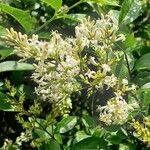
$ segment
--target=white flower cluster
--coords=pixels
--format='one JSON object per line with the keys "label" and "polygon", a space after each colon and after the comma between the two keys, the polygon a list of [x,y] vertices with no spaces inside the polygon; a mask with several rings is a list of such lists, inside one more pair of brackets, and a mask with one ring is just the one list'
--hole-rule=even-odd
{"label": "white flower cluster", "polygon": [[7,139],[6,138],[2,147],[2,149],[7,150],[13,148],[18,148],[19,145],[19,148],[22,144],[22,142],[26,142],[30,141],[30,140],[32,137],[32,133],[29,131],[25,131],[27,132],[22,132],[20,136],[16,138],[16,141],[14,142],[11,140]]}
{"label": "white flower cluster", "polygon": [[110,80],[107,84],[108,88],[113,88],[115,96],[109,100],[107,101],[107,105],[105,106],[99,106],[98,108],[98,112],[100,112],[99,117],[100,121],[101,121],[108,125],[115,124],[124,124],[128,119],[129,113],[133,111],[138,108],[139,108],[139,105],[137,101],[135,101],[135,100],[129,103],[126,102],[128,101],[124,99],[123,96],[125,97],[127,96],[126,94],[128,93],[125,93],[129,91],[131,92],[136,90],[136,86],[134,85],[129,86],[128,84],[128,80],[127,79],[123,79],[121,85],[117,84],[117,78],[113,75],[111,76],[106,76],[105,81],[107,78],[107,81]]}
{"label": "white flower cluster", "polygon": [[[70,97],[73,91],[74,92],[82,89],[82,85],[80,83],[78,79],[82,80],[89,88],[94,86],[98,89],[100,89],[107,85],[107,90],[112,88],[116,94],[120,91],[123,93],[129,90],[133,90],[134,87],[129,88],[128,84],[125,79],[121,85],[121,91],[120,88],[120,84],[116,76],[111,73],[112,58],[109,58],[108,52],[114,53],[115,59],[119,59],[118,58],[116,51],[112,51],[114,43],[120,40],[124,41],[124,37],[122,34],[118,35],[117,33],[118,27],[114,23],[109,13],[108,15],[92,22],[90,18],[84,19],[82,23],[78,25],[75,29],[75,38],[67,38],[63,39],[60,34],[56,32],[52,32],[51,37],[49,41],[40,41],[37,35],[33,35],[31,39],[28,38],[27,35],[22,35],[20,32],[18,33],[12,29],[6,31],[9,33],[3,38],[8,42],[14,46],[17,54],[25,60],[31,58],[36,59],[34,64],[35,70],[32,75],[32,79],[39,85],[35,89],[36,94],[39,96],[39,99],[50,101],[52,104],[53,110],[61,115],[67,115],[72,107],[72,102]],[[100,120],[103,120],[106,124],[108,120],[108,123],[118,122],[120,123],[127,118],[127,113],[129,112],[129,108],[127,102],[122,98],[118,99],[115,96],[114,99],[109,101],[108,102],[107,106],[101,107],[100,116]],[[95,55],[88,56],[87,54],[83,55],[82,53],[85,49],[89,49],[91,48],[95,54]],[[93,69],[88,66],[93,65]]]}
{"label": "white flower cluster", "polygon": [[117,96],[113,98],[108,101],[106,106],[99,106],[100,115],[99,117],[100,121],[101,121],[108,125],[115,124],[123,124],[127,121],[129,113],[134,110],[134,107],[132,107],[136,105],[129,104],[124,100],[122,96]]}
{"label": "white flower cluster", "polygon": [[95,21],[91,21],[90,18],[83,20],[83,21],[80,25],[76,27],[76,36],[79,41],[83,41],[81,43],[82,46],[89,46],[89,44],[91,44],[97,47],[99,47],[103,50],[110,51],[112,50],[112,47],[116,41],[122,40],[122,42],[125,38],[126,37],[122,34],[116,35],[116,33],[118,30],[118,26],[113,22],[111,14],[109,14],[104,17],[102,14],[102,18]]}
{"label": "white flower cluster", "polygon": [[23,145],[22,144],[22,142],[28,142],[32,137],[32,133],[28,131],[29,132],[22,132],[19,137],[16,138],[15,144],[17,144],[19,146]]}

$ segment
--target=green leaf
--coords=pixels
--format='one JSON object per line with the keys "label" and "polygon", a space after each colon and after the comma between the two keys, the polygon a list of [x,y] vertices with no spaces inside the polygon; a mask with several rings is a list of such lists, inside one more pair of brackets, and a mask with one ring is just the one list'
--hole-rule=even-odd
{"label": "green leaf", "polygon": [[134,144],[128,143],[123,144],[125,143],[121,144],[123,143],[119,144],[119,150],[135,150],[136,148],[136,146]]}
{"label": "green leaf", "polygon": [[2,26],[0,26],[0,36],[2,36],[6,34],[6,29]]}
{"label": "green leaf", "polygon": [[85,2],[89,2],[96,3],[102,5],[116,6],[120,6],[119,5],[117,0],[82,0]]}
{"label": "green leaf", "polygon": [[86,134],[85,131],[82,130],[75,133],[77,134],[75,136],[77,137],[75,138],[77,142],[78,142],[89,137],[91,137],[91,136]]}
{"label": "green leaf", "polygon": [[113,144],[117,145],[121,143],[122,140],[119,136],[115,135],[111,135],[106,139]]}
{"label": "green leaf", "polygon": [[107,133],[105,129],[100,127],[96,128],[92,136],[101,138],[102,137]]}
{"label": "green leaf", "polygon": [[56,132],[63,133],[64,133],[71,130],[72,129],[73,129],[77,122],[77,117],[73,116],[68,116],[70,117],[65,118],[58,123],[56,127]]}
{"label": "green leaf", "polygon": [[77,143],[73,146],[72,150],[89,150],[87,149],[99,150],[101,148],[106,148],[107,142],[105,140],[95,137],[90,137],[88,138],[87,138]]}
{"label": "green leaf", "polygon": [[14,111],[12,108],[10,103],[8,102],[7,101],[7,95],[3,94],[5,93],[0,92],[0,110],[7,111]]}
{"label": "green leaf", "polygon": [[150,92],[150,82],[147,83],[140,87],[142,88],[139,89],[146,91],[144,90],[149,90]]}
{"label": "green leaf", "polygon": [[13,71],[28,70],[34,70],[34,69],[33,65],[25,63],[19,63],[16,61],[6,61],[1,63],[0,64],[0,72]]}
{"label": "green leaf", "polygon": [[87,15],[85,14],[65,14],[62,16],[59,17],[62,18],[64,23],[66,23],[68,25],[73,26],[71,25],[76,25],[77,23],[82,21]]}
{"label": "green leaf", "polygon": [[32,133],[32,134],[34,138],[38,138],[49,139],[50,137],[50,135],[46,132],[43,130],[39,129],[35,129]]}
{"label": "green leaf", "polygon": [[148,53],[144,55],[138,60],[137,61],[135,65],[135,69],[140,70],[146,69],[150,69],[150,53]]}
{"label": "green leaf", "polygon": [[29,13],[20,9],[15,8],[5,4],[0,3],[0,10],[10,15],[20,23],[24,29],[28,32],[32,30],[32,24],[33,26],[32,18]]}
{"label": "green leaf", "polygon": [[47,4],[52,7],[55,11],[57,11],[61,8],[62,4],[62,0],[40,0],[43,2]]}
{"label": "green leaf", "polygon": [[128,48],[133,49],[133,48],[135,45],[135,40],[133,32],[132,34],[127,34],[126,37],[125,41],[123,43],[124,48],[127,49]]}
{"label": "green leaf", "polygon": [[123,23],[122,22],[126,24],[133,22],[139,15],[142,8],[141,3],[141,1],[139,0],[124,0],[122,6],[121,10],[120,11],[119,19],[119,23]]}
{"label": "green leaf", "polygon": [[96,124],[93,118],[87,115],[84,115],[82,118],[82,120],[83,124],[87,127],[93,127],[93,129],[96,125]]}
{"label": "green leaf", "polygon": [[112,70],[116,77],[120,79],[118,80],[121,80],[125,78],[129,78],[129,74],[128,69],[126,65],[124,55],[122,55],[119,62],[118,63],[113,65],[112,68]]}
{"label": "green leaf", "polygon": [[59,144],[59,143],[54,140],[50,139],[47,143],[43,143],[41,147],[40,146],[39,150],[61,150],[61,148]]}
{"label": "green leaf", "polygon": [[128,135],[125,129],[124,128],[120,128],[119,132],[118,130],[117,132],[117,136],[121,138],[121,139],[125,139],[128,138]]}
{"label": "green leaf", "polygon": [[60,144],[63,144],[62,135],[59,133],[55,134],[54,133],[54,137],[56,141]]}
{"label": "green leaf", "polygon": [[3,60],[9,56],[13,54],[13,49],[3,49],[1,50],[0,48],[0,60]]}
{"label": "green leaf", "polygon": [[119,23],[121,23],[128,13],[132,4],[133,4],[134,0],[124,0],[122,4],[122,6],[120,12],[119,19]]}

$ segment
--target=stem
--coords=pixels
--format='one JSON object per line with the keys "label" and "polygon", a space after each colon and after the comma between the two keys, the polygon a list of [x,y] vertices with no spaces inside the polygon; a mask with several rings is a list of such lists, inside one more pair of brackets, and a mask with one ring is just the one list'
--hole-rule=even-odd
{"label": "stem", "polygon": [[131,80],[132,74],[130,68],[129,62],[127,56],[125,52],[123,50],[124,53],[127,66],[130,78]]}
{"label": "stem", "polygon": [[43,129],[41,130],[44,130],[52,139],[53,135],[51,135],[40,123],[36,120],[37,119],[33,117],[34,121]]}
{"label": "stem", "polygon": [[[45,27],[50,23],[55,20],[58,19],[62,18],[64,16],[60,16],[62,12],[58,13],[55,13],[52,18],[49,19],[49,20],[39,27],[33,32],[31,32],[31,34],[36,33]],[[84,2],[82,1],[78,1],[78,2],[69,7],[68,6],[68,10],[66,10],[66,13],[71,9]]]}
{"label": "stem", "polygon": [[130,80],[132,76],[132,74],[130,68],[129,62],[127,56],[127,55],[120,45],[116,43],[114,44],[119,47],[123,52],[124,53],[127,66],[129,74]]}
{"label": "stem", "polygon": [[137,95],[131,92],[128,93],[138,102],[138,103],[140,107],[141,109],[142,107],[142,106],[139,99],[138,99]]}
{"label": "stem", "polygon": [[84,2],[84,1],[81,0],[71,6],[69,8],[68,6],[68,11],[71,9]]}
{"label": "stem", "polygon": [[[34,33],[36,33],[48,25],[48,24],[56,19],[57,19],[56,14],[53,14],[55,15],[46,22],[35,30]],[[31,34],[33,34],[32,31]]]}
{"label": "stem", "polygon": [[106,62],[104,63],[108,64],[108,51],[106,51]]}

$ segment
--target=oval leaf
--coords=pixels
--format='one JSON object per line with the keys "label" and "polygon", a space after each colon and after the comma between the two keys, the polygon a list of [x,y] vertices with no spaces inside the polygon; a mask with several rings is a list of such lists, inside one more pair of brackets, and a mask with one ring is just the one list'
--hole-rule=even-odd
{"label": "oval leaf", "polygon": [[61,148],[59,144],[59,143],[54,140],[50,139],[49,142],[45,143],[43,143],[41,147],[40,146],[39,150],[61,150]]}
{"label": "oval leaf", "polygon": [[148,53],[144,55],[136,62],[135,69],[139,70],[146,69],[150,69],[150,60],[149,62],[150,58],[150,53]]}
{"label": "oval leaf", "polygon": [[3,60],[7,57],[13,54],[13,49],[3,49],[1,50],[0,48],[0,60]]}
{"label": "oval leaf", "polygon": [[29,70],[34,70],[34,69],[33,65],[25,63],[19,63],[16,61],[6,61],[1,63],[0,64],[0,72],[13,71]]}
{"label": "oval leaf", "polygon": [[3,94],[5,93],[0,92],[0,110],[7,111],[14,111],[12,108],[10,103],[8,102],[7,101],[7,95]]}
{"label": "oval leaf", "polygon": [[141,90],[145,90],[143,91],[148,90],[150,90],[150,82],[148,83],[147,83],[142,86],[141,85]]}
{"label": "oval leaf", "polygon": [[28,12],[15,8],[5,4],[0,4],[0,10],[10,15],[20,23],[25,30],[29,32],[30,30],[31,32],[33,21],[32,23],[32,18]]}
{"label": "oval leaf", "polygon": [[63,133],[64,133],[71,130],[76,124],[77,122],[77,117],[73,116],[68,116],[70,117],[64,118],[61,122],[60,121],[56,127],[56,132]]}
{"label": "oval leaf", "polygon": [[2,26],[0,26],[0,36],[2,36],[6,34],[6,28],[5,28]]}
{"label": "oval leaf", "polygon": [[61,8],[62,4],[62,0],[40,0],[43,2],[47,4],[52,7],[55,11],[57,11]]}
{"label": "oval leaf", "polygon": [[139,0],[124,0],[122,6],[121,11],[120,9],[119,22],[120,23],[122,22],[126,24],[133,22],[139,15],[142,8],[141,3],[141,1]]}
{"label": "oval leaf", "polygon": [[84,0],[84,2],[89,2],[96,3],[100,5],[104,5],[115,6],[119,6],[118,1],[116,0]]}
{"label": "oval leaf", "polygon": [[89,149],[98,150],[102,148],[106,148],[107,142],[105,140],[95,137],[90,137],[88,138],[87,138],[77,143],[73,146],[72,150],[88,150]]}
{"label": "oval leaf", "polygon": [[94,118],[91,117],[87,115],[84,115],[82,118],[82,120],[83,124],[87,127],[93,127],[93,129],[96,125]]}

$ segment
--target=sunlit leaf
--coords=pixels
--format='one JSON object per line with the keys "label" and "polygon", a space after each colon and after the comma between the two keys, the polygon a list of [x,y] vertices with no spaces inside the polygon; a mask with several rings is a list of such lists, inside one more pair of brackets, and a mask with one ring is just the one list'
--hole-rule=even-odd
{"label": "sunlit leaf", "polygon": [[95,121],[93,120],[95,119],[87,115],[84,115],[82,118],[82,120],[83,124],[87,127],[95,127],[96,125]]}
{"label": "sunlit leaf", "polygon": [[84,150],[93,149],[98,150],[98,149],[106,147],[107,143],[105,140],[95,137],[90,137],[88,138],[87,138],[77,143],[73,146],[72,150]]}
{"label": "sunlit leaf", "polygon": [[56,127],[56,132],[63,133],[64,133],[70,130],[76,125],[77,121],[77,117],[73,116],[68,116],[70,117],[65,118],[61,121],[60,121]]}
{"label": "sunlit leaf", "polygon": [[121,10],[120,11],[119,19],[119,23],[123,23],[122,22],[126,24],[133,22],[139,15],[142,8],[141,3],[141,1],[139,0],[124,0],[122,6]]}
{"label": "sunlit leaf", "polygon": [[119,6],[118,1],[116,0],[84,0],[85,2],[89,2],[96,3],[100,5],[106,5],[115,6]]}
{"label": "sunlit leaf", "polygon": [[1,50],[0,48],[0,60],[3,60],[9,56],[13,54],[13,49],[3,49]]}
{"label": "sunlit leaf", "polygon": [[59,143],[54,140],[50,139],[47,143],[43,143],[41,147],[40,146],[39,150],[61,150],[61,148],[59,144]]}
{"label": "sunlit leaf", "polygon": [[7,95],[3,94],[5,93],[0,92],[0,110],[7,111],[14,111],[12,108],[10,103],[8,102],[7,101]]}
{"label": "sunlit leaf", "polygon": [[147,83],[142,86],[141,87],[140,89],[145,91],[146,90],[150,90],[150,82]]}
{"label": "sunlit leaf", "polygon": [[136,145],[135,145],[131,143],[123,143],[119,144],[119,150],[135,150],[136,149]]}
{"label": "sunlit leaf", "polygon": [[61,8],[62,4],[62,0],[40,0],[43,2],[47,4],[52,7],[55,11],[57,11]]}
{"label": "sunlit leaf", "polygon": [[34,70],[34,69],[33,65],[25,63],[20,63],[16,61],[6,61],[1,63],[0,64],[0,72],[13,71],[28,70]]}
{"label": "sunlit leaf", "polygon": [[138,60],[137,61],[135,67],[135,69],[139,70],[144,69],[150,69],[150,53],[148,53],[144,55]]}
{"label": "sunlit leaf", "polygon": [[12,7],[8,5],[0,3],[0,11],[2,11],[10,15],[20,23],[25,30],[29,32],[30,31],[32,30],[32,24],[33,26],[32,18],[29,13],[20,9]]}

